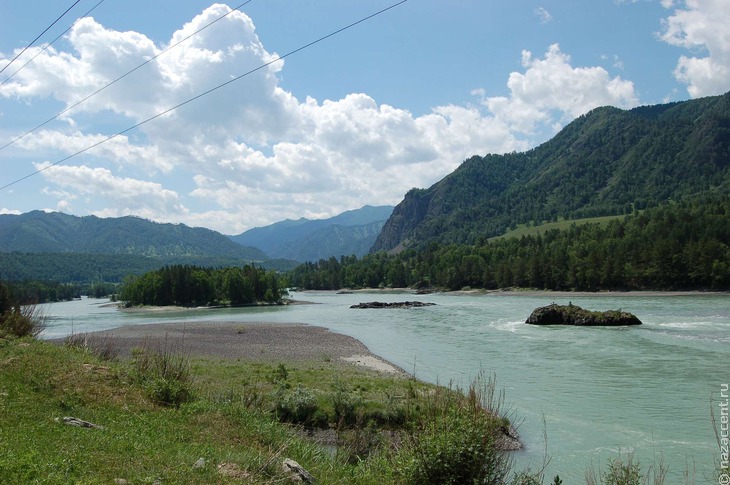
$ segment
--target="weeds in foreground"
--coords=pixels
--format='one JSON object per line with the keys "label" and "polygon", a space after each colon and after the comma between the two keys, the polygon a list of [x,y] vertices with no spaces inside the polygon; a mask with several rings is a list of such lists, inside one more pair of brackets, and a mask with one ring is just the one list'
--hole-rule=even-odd
{"label": "weeds in foreground", "polygon": [[24,337],[36,337],[46,328],[46,316],[37,305],[30,305],[22,306],[16,305],[3,312],[0,316],[0,334],[10,335],[21,338]]}
{"label": "weeds in foreground", "polygon": [[422,404],[418,423],[404,438],[403,445],[397,459],[397,470],[404,483],[412,484],[431,483],[450,484],[473,483],[484,483],[489,484],[506,483],[512,473],[513,463],[511,455],[504,447],[503,440],[510,422],[503,414],[504,394],[496,391],[496,383],[493,377],[485,379],[484,374],[480,373],[465,393],[461,389],[435,387]]}
{"label": "weeds in foreground", "polygon": [[[280,464],[285,457],[296,460],[322,483],[374,484],[475,483],[522,485],[563,485],[559,476],[548,482],[539,474],[511,470],[510,453],[493,446],[494,442],[477,431],[502,429],[510,425],[502,413],[492,416],[484,408],[503,412],[502,397],[491,379],[478,378],[466,391],[392,380],[389,386],[376,387],[381,378],[352,373],[337,377],[350,385],[341,391],[356,394],[366,386],[372,391],[357,410],[356,424],[339,433],[335,457],[276,422],[271,413],[273,392],[266,386],[272,368],[262,365],[228,362],[196,361],[196,381],[192,382],[187,359],[169,350],[136,349],[135,364],[116,362],[101,367],[95,357],[30,339],[1,339],[0,344],[0,410],[0,483],[114,483],[118,477],[132,483],[288,483]],[[626,454],[603,464],[585,484],[657,485],[665,483],[662,461],[648,468]],[[152,369],[164,369],[163,375],[189,375],[185,384],[200,391],[194,400],[169,409],[150,405],[145,384],[159,372]],[[332,406],[329,397],[337,388],[327,381],[332,369],[304,369],[294,366],[287,370],[292,395],[300,388],[319,397],[320,405]],[[405,422],[384,432],[378,421],[366,420],[370,396],[385,392],[398,396],[397,405],[409,409]],[[48,418],[69,413],[105,426],[106,432],[74,429]],[[193,466],[203,458],[203,467]],[[210,378],[206,387],[199,383]]]}
{"label": "weeds in foreground", "polygon": [[[639,461],[634,457],[633,453],[629,453],[624,456],[619,456],[608,461],[606,470],[601,473],[597,473],[595,469],[591,468],[586,471],[586,485],[662,485],[665,483],[668,470],[662,458],[649,467],[645,470],[643,470]],[[693,483],[688,480],[686,483]]]}
{"label": "weeds in foreground", "polygon": [[83,333],[79,334],[70,334],[64,341],[64,346],[86,353],[92,354],[104,361],[112,361],[118,358],[120,352],[113,343],[112,339],[103,334],[96,334]]}
{"label": "weeds in foreground", "polygon": [[148,397],[158,404],[176,407],[192,400],[194,396],[192,385],[191,371],[189,358],[184,355],[169,348],[166,340],[161,349],[153,351],[145,347],[132,349],[132,364],[134,376],[144,389]]}
{"label": "weeds in foreground", "polygon": [[281,421],[313,427],[326,427],[328,419],[326,414],[319,407],[316,395],[310,390],[298,384],[293,391],[289,391],[285,386],[280,385],[275,394],[276,401],[274,411],[277,418]]}

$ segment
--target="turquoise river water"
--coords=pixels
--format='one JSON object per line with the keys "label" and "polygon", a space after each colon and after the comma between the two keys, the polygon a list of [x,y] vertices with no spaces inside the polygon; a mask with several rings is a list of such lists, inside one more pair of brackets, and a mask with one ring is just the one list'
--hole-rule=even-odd
{"label": "turquoise river water", "polygon": [[[612,294],[588,295],[497,293],[484,295],[361,293],[339,295],[331,292],[296,293],[291,298],[318,303],[313,305],[164,312],[120,312],[102,300],[89,299],[46,306],[49,326],[42,336],[48,338],[131,325],[179,321],[299,322],[323,326],[359,339],[375,353],[426,381],[467,385],[481,371],[495,375],[526,448],[514,455],[517,467],[541,468],[545,453],[544,434],[550,459],[546,474],[551,479],[558,472],[566,484],[583,483],[587,467],[603,471],[609,459],[631,452],[645,467],[663,461],[669,468],[668,483],[685,483],[684,474],[688,472],[699,483],[717,483],[713,476],[714,461],[719,457],[710,410],[718,417],[722,386],[730,382],[730,295],[702,294],[680,295]],[[593,310],[623,309],[636,315],[645,323],[639,327],[615,328],[539,327],[523,324],[533,309],[554,302],[562,304],[572,303]],[[438,305],[406,310],[350,310],[352,304],[368,301],[402,301],[407,299],[432,302]]]}

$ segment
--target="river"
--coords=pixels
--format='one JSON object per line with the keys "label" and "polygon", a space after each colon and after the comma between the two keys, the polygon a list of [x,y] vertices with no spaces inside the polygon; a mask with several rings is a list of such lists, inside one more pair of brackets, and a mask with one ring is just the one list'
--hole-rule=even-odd
{"label": "river", "polygon": [[[467,384],[481,371],[496,376],[527,449],[515,455],[517,466],[538,469],[543,465],[545,434],[550,462],[547,469],[548,482],[558,472],[566,484],[583,483],[586,467],[604,470],[609,459],[632,451],[644,467],[663,461],[670,468],[668,483],[683,483],[686,471],[700,483],[712,476],[713,461],[719,454],[709,412],[713,406],[718,417],[721,387],[730,381],[730,295],[704,294],[677,295],[617,294],[588,295],[499,293],[481,295],[369,293],[337,294],[330,292],[294,293],[292,298],[318,304],[273,307],[153,312],[120,312],[103,300],[86,299],[44,307],[50,323],[42,337],[49,338],[128,325],[181,321],[300,322],[323,326],[361,340],[372,351],[428,382]],[[540,327],[523,324],[533,309],[553,303],[578,305],[591,310],[623,309],[636,315],[645,323],[641,326],[620,328]],[[436,306],[407,309],[350,310],[350,305],[367,301],[402,301],[406,299],[433,302]]]}

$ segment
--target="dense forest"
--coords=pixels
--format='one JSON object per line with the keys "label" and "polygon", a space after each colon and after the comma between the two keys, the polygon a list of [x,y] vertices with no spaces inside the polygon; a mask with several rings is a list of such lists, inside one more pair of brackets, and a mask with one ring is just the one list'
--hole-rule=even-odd
{"label": "dense forest", "polygon": [[282,290],[277,273],[250,265],[218,269],[204,268],[187,265],[175,265],[148,272],[140,276],[129,276],[123,283],[119,299],[129,306],[142,305],[168,306],[173,305],[186,307],[224,304],[237,305],[254,304],[258,302],[276,303],[281,300]]}
{"label": "dense forest", "polygon": [[93,216],[78,217],[56,212],[35,211],[20,215],[0,214],[0,251],[5,252],[106,254],[111,255],[134,255],[158,258],[224,257],[241,261],[261,261],[269,258],[258,249],[239,245],[220,233],[204,228],[192,228],[181,224],[157,223],[137,217],[129,216],[117,218],[100,218]]}
{"label": "dense forest", "polygon": [[[60,282],[64,284],[72,284],[86,288],[96,282],[121,283],[125,276],[138,275],[167,266],[185,264],[204,267],[220,268],[234,266],[240,266],[242,262],[241,258],[221,257],[176,257],[154,258],[136,255],[120,254],[45,253],[0,252],[0,279],[13,283],[33,281]],[[287,271],[297,266],[296,262],[285,260],[268,260],[256,265],[270,270]]]}
{"label": "dense forest", "polygon": [[466,287],[492,289],[514,287],[560,290],[730,290],[730,195],[716,194],[669,203],[620,217],[606,224],[574,224],[567,230],[550,230],[538,235],[507,239],[482,240],[476,245],[441,245],[433,242],[420,250],[410,249],[394,255],[383,252],[368,255],[360,259],[353,257],[332,258],[302,265],[288,274],[290,285],[310,289],[330,289],[366,287],[434,287],[455,290]]}
{"label": "dense forest", "polygon": [[465,161],[452,173],[429,188],[410,190],[386,223],[372,251],[412,248],[421,249],[433,241],[443,244],[476,244],[479,238],[502,235],[511,227],[521,224],[612,215],[623,215],[712,189],[730,191],[730,93],[723,95],[670,104],[641,107],[627,111],[610,107],[598,108],[570,123],[552,139],[527,152],[498,155],[475,156]]}

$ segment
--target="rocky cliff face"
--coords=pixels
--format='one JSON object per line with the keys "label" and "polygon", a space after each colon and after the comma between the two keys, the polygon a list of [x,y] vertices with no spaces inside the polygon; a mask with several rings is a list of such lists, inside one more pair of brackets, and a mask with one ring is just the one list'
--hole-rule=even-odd
{"label": "rocky cliff face", "polygon": [[394,209],[392,214],[383,227],[370,252],[385,251],[390,251],[397,252],[404,248],[404,244],[413,233],[415,229],[423,221],[427,214],[432,197],[432,192],[421,189],[411,189],[405,196],[404,200]]}

